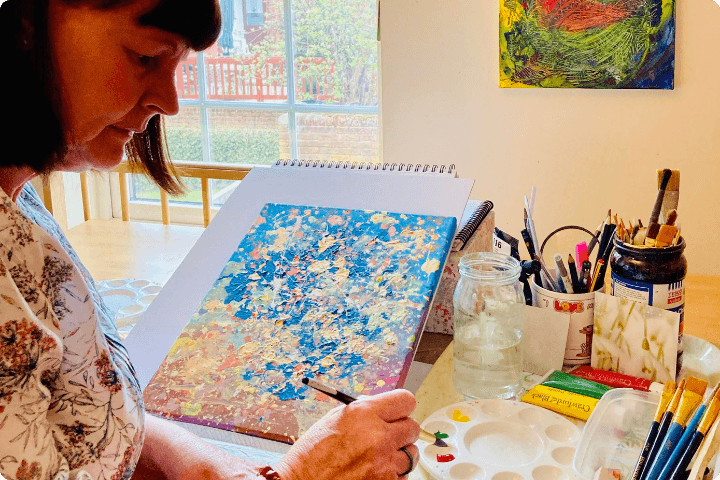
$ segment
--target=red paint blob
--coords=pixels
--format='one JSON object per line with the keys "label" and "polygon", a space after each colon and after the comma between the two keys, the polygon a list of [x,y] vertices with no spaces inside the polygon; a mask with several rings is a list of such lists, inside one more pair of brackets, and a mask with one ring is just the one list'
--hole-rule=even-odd
{"label": "red paint blob", "polygon": [[442,454],[437,454],[437,461],[440,463],[446,463],[454,460],[455,458],[452,454],[448,454],[440,455]]}

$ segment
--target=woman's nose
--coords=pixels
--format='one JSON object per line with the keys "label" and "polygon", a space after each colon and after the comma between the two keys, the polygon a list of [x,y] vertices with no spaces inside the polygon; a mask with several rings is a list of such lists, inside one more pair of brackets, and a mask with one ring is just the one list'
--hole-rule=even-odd
{"label": "woman's nose", "polygon": [[156,113],[160,113],[166,115],[176,115],[179,111],[178,95],[175,83],[175,70],[171,72],[161,72],[147,79],[149,83],[143,98],[141,99],[142,105]]}

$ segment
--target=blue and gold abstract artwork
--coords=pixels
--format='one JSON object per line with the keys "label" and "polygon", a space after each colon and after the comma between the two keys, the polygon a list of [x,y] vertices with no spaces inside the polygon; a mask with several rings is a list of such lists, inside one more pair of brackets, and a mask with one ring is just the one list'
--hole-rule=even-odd
{"label": "blue and gold abstract artwork", "polygon": [[311,377],[353,395],[372,394],[402,387],[455,231],[456,218],[319,207],[267,204],[238,246],[143,393],[148,411],[179,421],[189,422],[291,443],[338,402],[301,384],[302,377]]}

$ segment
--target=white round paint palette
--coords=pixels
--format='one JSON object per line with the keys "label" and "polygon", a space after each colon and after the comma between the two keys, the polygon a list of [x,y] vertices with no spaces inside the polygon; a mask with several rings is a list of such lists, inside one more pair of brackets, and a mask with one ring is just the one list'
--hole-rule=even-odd
{"label": "white round paint palette", "polygon": [[[533,405],[507,400],[471,400],[446,407],[430,415],[421,425],[423,429],[431,433],[440,432],[449,435],[443,440],[448,444],[448,448],[441,448],[420,440],[416,443],[420,452],[420,463],[429,474],[439,480],[574,480],[576,476],[571,466],[580,432],[572,422],[553,412]],[[446,454],[451,454],[455,459],[448,461],[438,461]]]}
{"label": "white round paint palette", "polygon": [[96,286],[106,305],[115,315],[115,319],[121,339],[124,339],[140,317],[146,310],[162,288],[162,286],[147,280],[131,279],[114,279],[97,282]]}

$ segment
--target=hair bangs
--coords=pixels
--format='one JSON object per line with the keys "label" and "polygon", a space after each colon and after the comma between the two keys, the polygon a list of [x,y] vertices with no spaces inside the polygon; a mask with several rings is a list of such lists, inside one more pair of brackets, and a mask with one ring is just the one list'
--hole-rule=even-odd
{"label": "hair bangs", "polygon": [[221,11],[217,0],[162,0],[149,12],[142,15],[139,20],[141,25],[155,27],[181,36],[186,40],[190,48],[196,51],[204,50],[213,44],[218,38],[221,28]]}

